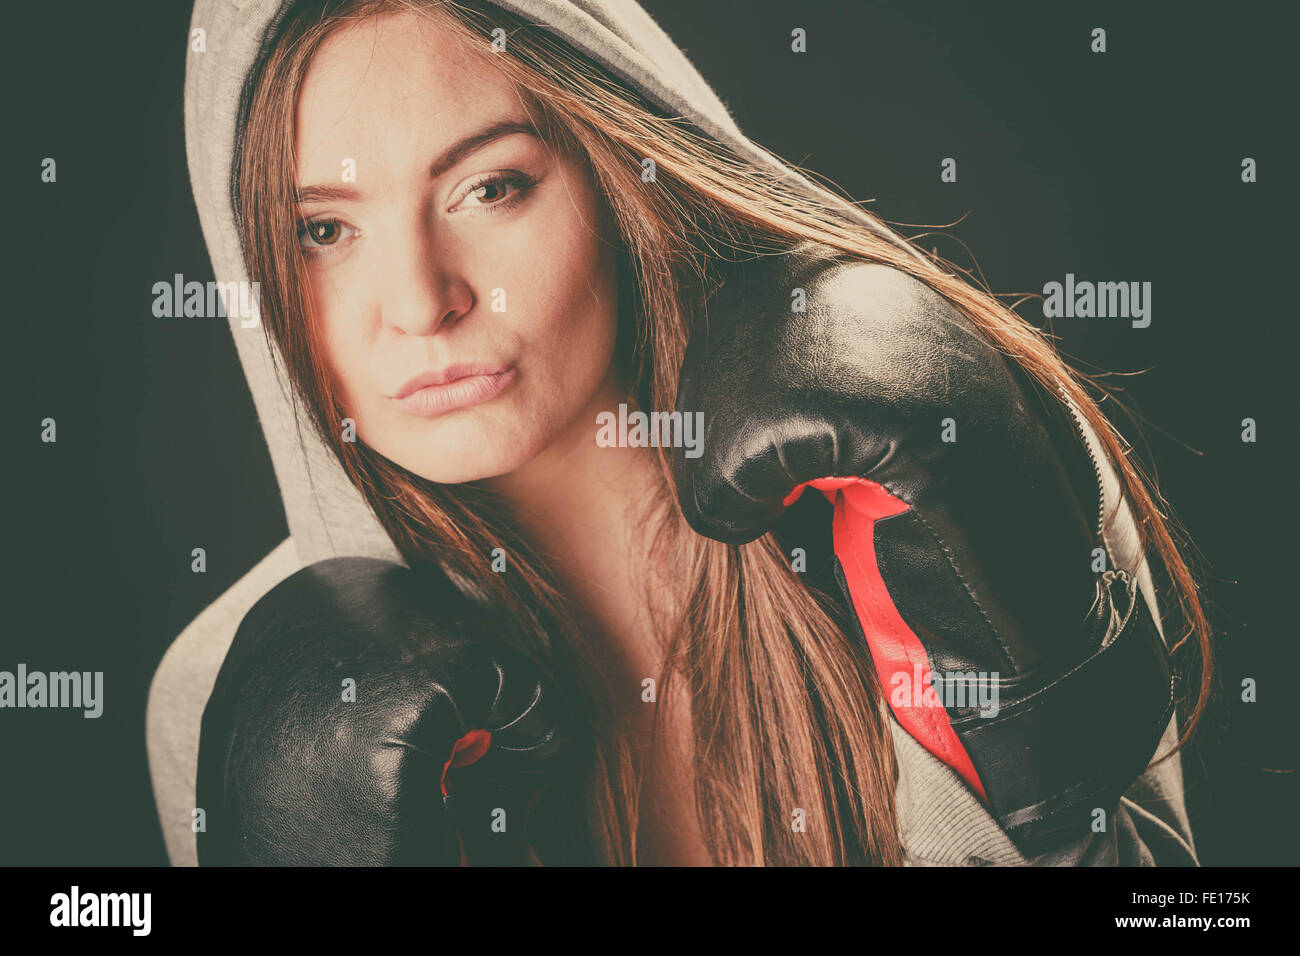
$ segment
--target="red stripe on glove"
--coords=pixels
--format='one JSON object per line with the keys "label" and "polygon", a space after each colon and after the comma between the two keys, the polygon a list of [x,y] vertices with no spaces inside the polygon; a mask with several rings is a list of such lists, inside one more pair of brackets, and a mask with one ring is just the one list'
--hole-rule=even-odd
{"label": "red stripe on glove", "polygon": [[806,486],[818,488],[833,506],[833,547],[845,574],[852,602],[891,708],[900,725],[925,748],[954,770],[987,805],[987,794],[968,755],[952,727],[946,710],[940,705],[895,706],[890,693],[894,674],[905,673],[909,681],[918,673],[924,685],[911,695],[914,702],[930,684],[930,662],[925,648],[897,610],[881,576],[874,547],[874,525],[877,520],[906,512],[910,506],[875,482],[858,477],[813,479],[796,487],[783,501],[787,507],[796,501]]}
{"label": "red stripe on glove", "polygon": [[[450,755],[443,768],[441,778],[441,789],[445,798],[449,793],[449,783],[447,776],[451,769],[470,765],[480,759],[490,749],[491,733],[483,728],[470,731],[455,742]],[[460,867],[470,866],[463,839],[458,829],[457,836],[460,852]]]}
{"label": "red stripe on glove", "polygon": [[441,787],[444,797],[449,794],[449,783],[447,776],[451,769],[470,765],[480,759],[491,746],[491,733],[484,729],[476,729],[468,732],[454,743],[452,751],[443,769],[441,779]]}

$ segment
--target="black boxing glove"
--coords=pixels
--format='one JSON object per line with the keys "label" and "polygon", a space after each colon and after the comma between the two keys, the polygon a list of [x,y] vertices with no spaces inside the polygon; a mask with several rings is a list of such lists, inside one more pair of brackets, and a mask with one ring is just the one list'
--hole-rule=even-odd
{"label": "black boxing glove", "polygon": [[350,557],[320,561],[291,575],[260,599],[244,617],[224,662],[202,719],[196,799],[207,818],[197,837],[199,865],[505,865],[530,863],[525,827],[529,804],[558,770],[570,737],[566,709],[532,661],[507,644],[519,630],[465,598],[444,575],[415,572],[387,561]]}
{"label": "black boxing glove", "polygon": [[990,345],[963,313],[924,283],[896,269],[806,247],[729,266],[686,350],[676,411],[705,414],[702,454],[673,456],[680,504],[695,531],[724,542],[745,543],[768,531],[808,485],[831,500],[835,574],[873,659],[892,712],[904,729],[963,778],[1025,855],[1036,855],[1086,833],[1096,807],[1109,814],[1154,753],[1174,704],[1170,659],[1136,583],[1135,569],[1095,570],[1094,548],[1103,548],[1099,474],[1069,410]]}

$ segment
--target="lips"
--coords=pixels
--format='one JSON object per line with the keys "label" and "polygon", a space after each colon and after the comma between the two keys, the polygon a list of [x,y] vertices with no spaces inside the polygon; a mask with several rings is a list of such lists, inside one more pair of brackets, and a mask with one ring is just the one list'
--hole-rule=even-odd
{"label": "lips", "polygon": [[429,417],[486,402],[501,393],[516,376],[516,368],[508,363],[457,363],[443,369],[424,372],[407,381],[392,397],[403,410],[414,415]]}

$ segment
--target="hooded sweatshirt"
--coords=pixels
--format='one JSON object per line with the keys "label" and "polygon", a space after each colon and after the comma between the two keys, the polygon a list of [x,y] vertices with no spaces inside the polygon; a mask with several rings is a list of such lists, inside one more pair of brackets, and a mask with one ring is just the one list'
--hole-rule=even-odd
{"label": "hooded sweatshirt", "polygon": [[[1104,830],[1060,851],[1028,861],[957,774],[912,738],[890,715],[889,721],[898,758],[897,806],[906,862],[912,865],[1197,865],[1184,805],[1181,767],[1177,756],[1146,772],[1129,790]],[[248,76],[294,0],[197,0],[193,11],[184,90],[185,131],[188,167],[202,229],[218,283],[248,283],[232,202],[232,177],[239,138],[238,113]],[[634,0],[493,0],[494,4],[548,30],[634,88],[667,114],[683,117],[701,133],[761,163],[777,167],[795,186],[836,204],[849,216],[916,256],[921,256],[854,206],[787,167],[743,134],[717,95],[674,42]],[[369,556],[406,564],[399,552],[304,417],[297,421],[288,383],[274,367],[263,328],[231,307],[229,324],[271,456],[297,558],[302,565],[341,555]],[[1108,544],[1116,565],[1135,572],[1158,627],[1159,617],[1148,568],[1139,549],[1136,527],[1095,434],[1084,434],[1101,465]],[[1177,737],[1173,720],[1157,752],[1163,756]],[[188,862],[188,855],[168,836],[173,862]]]}

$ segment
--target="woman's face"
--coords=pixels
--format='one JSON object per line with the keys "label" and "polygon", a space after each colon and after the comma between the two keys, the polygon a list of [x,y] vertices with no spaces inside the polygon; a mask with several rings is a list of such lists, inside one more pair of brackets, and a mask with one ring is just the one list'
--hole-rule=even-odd
{"label": "woman's face", "polygon": [[[418,14],[373,17],[332,34],[311,60],[296,109],[298,241],[304,250],[310,293],[345,414],[355,421],[357,437],[389,460],[434,482],[453,483],[511,473],[574,428],[595,433],[595,414],[615,393],[616,255],[604,238],[606,219],[590,173],[578,159],[554,155],[532,130],[529,111],[508,81],[494,69],[486,39],[482,51],[465,51]],[[403,397],[425,372],[444,382]]]}

